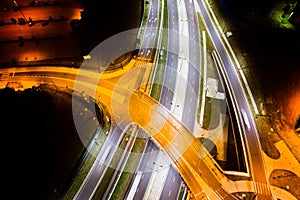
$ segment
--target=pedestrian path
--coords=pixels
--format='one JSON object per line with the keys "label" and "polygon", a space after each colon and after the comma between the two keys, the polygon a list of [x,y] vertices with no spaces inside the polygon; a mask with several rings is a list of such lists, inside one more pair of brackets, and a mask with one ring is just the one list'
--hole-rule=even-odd
{"label": "pedestrian path", "polygon": [[299,177],[300,177],[300,165],[296,158],[295,157],[291,152],[283,140],[280,141],[276,143],[275,142],[275,147],[279,150],[280,154],[280,158],[276,159],[273,159],[269,157],[264,153],[264,158],[266,165],[268,176],[270,176],[273,170],[277,169],[281,169],[288,170],[294,173]]}

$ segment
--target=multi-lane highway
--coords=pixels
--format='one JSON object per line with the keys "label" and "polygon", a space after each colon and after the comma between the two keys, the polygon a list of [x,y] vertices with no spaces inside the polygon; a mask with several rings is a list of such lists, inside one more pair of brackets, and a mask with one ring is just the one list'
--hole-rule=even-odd
{"label": "multi-lane highway", "polygon": [[222,40],[220,35],[217,30],[202,0],[198,0],[198,2],[203,20],[205,23],[208,31],[223,64],[225,72],[230,84],[230,89],[233,94],[233,100],[236,107],[236,113],[242,121],[241,122],[241,127],[243,127],[243,131],[246,138],[246,142],[247,148],[249,154],[249,158],[251,171],[255,185],[258,199],[272,199],[271,194],[269,187],[268,177],[267,177],[265,168],[266,168],[262,155],[261,146],[259,141],[259,137],[257,132],[256,127],[246,96],[245,92],[242,86],[234,65]]}
{"label": "multi-lane highway", "polygon": [[112,129],[111,129],[106,140],[101,149],[101,150],[97,156],[95,161],[87,176],[84,181],[80,188],[74,197],[74,199],[79,199],[77,200],[86,199],[90,199],[96,191],[97,187],[101,181],[114,155],[114,153],[117,149],[124,133],[120,128],[116,127]]}
{"label": "multi-lane highway", "polygon": [[140,162],[139,167],[137,171],[138,174],[141,175],[141,178],[137,185],[135,189],[134,196],[133,194],[132,199],[139,200],[139,199],[143,199],[147,189],[148,185],[148,184],[150,181],[151,176],[154,170],[154,165],[151,163],[154,163],[156,160],[159,154],[159,150],[157,146],[150,140],[148,140],[146,147],[143,153],[143,156]]}
{"label": "multi-lane highway", "polygon": [[157,36],[158,28],[159,10],[159,1],[157,0],[153,0],[149,1],[149,9],[147,15],[148,15],[146,25],[145,27],[141,27],[145,29],[142,37],[142,41],[138,55],[140,58],[149,59],[153,58],[155,51],[155,43]]}
{"label": "multi-lane highway", "polygon": [[[125,122],[123,122],[129,124],[131,120],[135,121],[142,126],[144,126],[144,130],[151,134],[152,133],[152,138],[156,141],[159,146],[167,148],[168,144],[172,146],[172,137],[169,136],[182,135],[177,139],[184,141],[187,139],[185,134],[190,137],[190,141],[195,140],[183,126],[184,133],[178,133],[178,130],[174,128],[174,123],[177,124],[176,127],[180,127],[180,122],[175,118],[162,106],[146,95],[145,96],[135,92],[129,97],[125,97],[131,99],[134,104],[130,103],[129,108],[130,116],[124,116]],[[51,79],[56,85],[72,87],[74,84],[74,78],[78,72],[74,69],[68,69],[62,70],[62,68],[31,68],[30,69],[20,68],[13,70],[16,72],[14,78],[15,81],[22,81],[26,80],[30,81],[32,76],[36,77],[39,72],[44,75],[47,70],[47,80]],[[86,84],[95,81],[91,75],[85,75],[81,74],[81,80],[76,80],[76,84],[82,84],[81,88],[85,91],[87,95],[93,96],[101,96],[101,102],[107,105],[111,104],[112,93],[118,91],[112,91],[114,83],[110,83],[104,80],[101,81],[102,84],[97,86],[96,95],[94,90],[88,87],[95,87],[95,85]],[[199,188],[201,192],[201,187],[193,173],[189,173],[187,177],[184,173],[185,180],[194,180],[191,188],[197,195]],[[170,156],[171,158],[182,159],[177,156],[178,150],[176,150],[175,156]],[[175,150],[167,150],[164,148],[165,152],[169,154]],[[185,161],[182,163],[176,161],[177,165],[186,165]],[[163,120],[166,124],[161,127],[161,123]],[[42,80],[43,75],[37,79],[38,81]],[[187,167],[185,170],[191,171],[191,168]],[[119,95],[124,95],[121,90]],[[152,107],[157,109],[150,111]],[[198,139],[193,142],[198,143]],[[191,145],[190,143],[186,143],[185,145]],[[165,113],[162,117],[161,112]],[[122,105],[125,103],[121,102],[119,103]],[[157,120],[150,120],[151,118]],[[65,81],[64,78],[68,78]],[[164,135],[166,135],[167,141]],[[171,118],[167,120],[170,116]],[[149,123],[151,121],[154,123]]]}
{"label": "multi-lane highway", "polygon": [[[199,33],[197,19],[193,1],[186,0],[185,5],[188,18],[188,29],[189,37],[193,38],[189,43],[189,52],[188,79],[191,89],[187,89],[185,99],[183,117],[179,121],[170,111],[174,94],[179,56],[175,52],[179,52],[179,36],[170,32],[168,41],[170,50],[167,56],[167,64],[161,96],[159,103],[148,96],[137,91],[127,91],[131,89],[119,87],[116,91],[116,83],[111,80],[101,80],[98,86],[92,81],[93,77],[80,74],[80,80],[76,79],[76,75],[81,72],[74,69],[48,68],[21,68],[8,70],[15,72],[15,77],[5,77],[1,79],[32,82],[39,82],[45,75],[58,85],[73,87],[75,81],[81,84],[80,88],[84,88],[87,94],[96,98],[101,97],[101,102],[111,108],[112,102],[120,107],[127,106],[127,113],[122,112],[122,124],[136,123],[145,129],[152,140],[169,155],[173,162],[175,168],[187,185],[196,199],[204,198],[208,196],[213,199],[234,199],[230,192],[220,184],[220,176],[212,164],[210,156],[198,154],[202,148],[201,143],[190,134],[193,130],[195,113],[190,112],[197,110],[197,99],[193,99],[194,93],[198,94],[199,86],[199,79],[200,53],[196,47],[199,43]],[[271,195],[260,148],[257,132],[245,94],[233,65],[224,45],[202,1],[198,1],[201,14],[220,57],[225,70],[225,75],[230,82],[230,89],[232,93],[243,132],[245,133],[247,150],[249,150],[249,161],[258,199],[271,199]],[[110,161],[117,145],[120,140],[123,131],[117,126],[112,128],[107,141],[98,156],[87,178],[75,197],[79,199],[89,199],[95,191],[107,167],[100,163]],[[157,29],[146,29],[139,57],[149,59],[153,54],[153,47]],[[167,185],[162,192],[162,198],[173,197],[175,193],[169,192],[172,187],[179,187],[179,177],[171,167],[169,173],[173,178],[169,174],[166,180]],[[172,1],[168,2],[169,29],[178,30],[178,5]],[[159,0],[152,0],[150,6],[147,27],[157,27]],[[149,181],[146,174],[139,184],[139,190],[144,191]],[[136,79],[136,84],[140,86],[141,77]],[[87,83],[91,84],[97,90],[90,89]],[[117,100],[111,100],[116,95],[121,98]],[[148,146],[145,151],[153,149]],[[113,110],[114,114],[119,110]],[[36,76],[40,76],[37,80]]]}
{"label": "multi-lane highway", "polygon": [[163,105],[170,110],[171,108],[171,104],[173,99],[176,81],[176,74],[178,66],[178,62],[179,42],[179,33],[178,10],[177,1],[167,1],[168,11],[168,49],[165,69],[163,82],[162,86],[162,90],[160,95],[159,102]]}
{"label": "multi-lane highway", "polygon": [[200,62],[201,60],[200,53],[199,30],[198,19],[193,1],[189,0],[184,0],[185,4],[187,16],[188,30],[189,35],[188,36],[189,45],[188,70],[188,76],[187,80],[188,82],[186,91],[184,104],[183,111],[182,121],[193,134],[196,119],[198,103],[200,82]]}
{"label": "multi-lane highway", "polygon": [[[194,129],[194,125],[198,103],[199,81],[200,54],[199,49],[200,48],[199,41],[199,33],[197,19],[193,1],[168,1],[168,49],[163,85],[160,98],[160,103],[170,110],[174,109],[182,109],[178,117],[182,120],[183,123],[192,133]],[[163,199],[174,199],[178,193],[180,188],[181,178],[175,172],[174,168],[172,166],[168,173],[162,193]],[[180,94],[177,90],[185,91],[185,98],[183,98],[183,102],[176,102]],[[188,71],[188,76],[185,77],[179,73],[182,71]],[[186,12],[178,12],[182,7],[186,8]],[[183,34],[183,33],[187,27],[188,36]],[[186,61],[188,64],[181,64]],[[184,42],[188,41],[187,46]],[[194,17],[194,20],[188,20]],[[188,50],[184,49],[188,46]],[[181,69],[186,67],[189,69]]]}
{"label": "multi-lane highway", "polygon": [[[172,1],[168,0],[170,1],[166,1],[168,10],[168,43],[166,59],[166,63],[163,81],[162,88],[160,95],[159,102],[168,109],[171,110],[173,99],[175,95],[174,93],[175,89],[177,73],[178,63],[179,41],[179,17],[177,1]],[[175,173],[173,173],[175,168],[171,165],[165,181],[164,187],[161,193],[161,199],[173,199],[177,197],[180,189],[181,183],[181,178]]]}
{"label": "multi-lane highway", "polygon": [[[131,153],[133,147],[137,138],[139,127],[135,124],[129,124],[127,130],[126,128],[123,132],[127,133],[126,137],[120,137],[125,139],[126,143],[124,149],[121,149],[122,153],[120,154],[122,154],[118,160],[118,164],[115,165],[117,166],[110,165],[110,167],[115,169],[113,174],[108,185],[104,194],[101,199],[112,199],[112,196],[115,190],[123,172],[126,164]],[[120,150],[120,148],[117,149]],[[106,148],[105,151],[107,150]]]}
{"label": "multi-lane highway", "polygon": [[[183,126],[179,120],[175,117],[163,106],[147,95],[136,91],[127,96],[125,91],[118,90],[114,90],[116,83],[106,80],[101,80],[99,85],[95,84],[99,78],[95,72],[80,72],[75,69],[61,68],[50,67],[50,68],[41,67],[39,68],[32,68],[28,69],[24,68],[9,69],[15,71],[14,76],[9,78],[10,80],[21,81],[30,81],[33,75],[35,77],[40,73],[44,75],[46,70],[47,77],[45,79],[50,80],[58,86],[64,86],[72,87],[75,81],[79,88],[84,90],[87,95],[97,98],[101,97],[101,102],[111,108],[112,97],[114,97],[113,93],[117,93],[124,97],[118,103],[120,107],[124,106],[124,102],[128,104],[128,114],[123,116],[124,124],[129,124],[133,122],[140,125],[149,135],[169,156],[173,161],[181,177],[186,182],[188,187],[196,198],[205,197],[207,191],[213,197],[216,193],[210,193],[213,189],[224,193],[224,198],[229,197],[226,191],[220,187],[219,181],[203,159],[208,159],[210,158],[199,154],[201,147],[199,140],[195,139],[189,131]],[[80,73],[80,79],[73,80],[77,73]],[[43,75],[36,80],[42,81]],[[207,184],[211,187],[201,188]],[[96,91],[92,88],[96,87]],[[5,81],[6,77],[2,80]]]}
{"label": "multi-lane highway", "polygon": [[[141,66],[145,64],[150,61],[153,56],[154,52],[155,39],[157,36],[157,31],[158,17],[159,9],[158,0],[154,0],[150,2],[148,16],[145,29],[143,38],[138,55],[138,59],[135,65],[137,66]],[[86,179],[82,186],[79,190],[76,196],[76,199],[88,199],[92,197],[100,183],[103,175],[108,167],[106,164],[105,168],[100,165],[94,164]],[[113,134],[113,139],[111,135],[105,143],[111,143],[110,140],[115,141],[119,141],[118,138],[121,137],[122,129],[127,125],[119,126],[122,124],[115,124],[111,127],[111,131]],[[144,68],[138,68],[135,79],[131,82],[131,86],[127,86],[133,89],[137,88],[142,85],[145,71]],[[115,144],[110,147],[113,153],[118,146],[117,143],[113,143]],[[103,147],[100,153],[105,151],[106,147]],[[117,116],[121,117],[121,113]],[[148,183],[143,183],[146,185]],[[102,173],[99,173],[100,170]],[[101,171],[101,167],[103,170]]]}

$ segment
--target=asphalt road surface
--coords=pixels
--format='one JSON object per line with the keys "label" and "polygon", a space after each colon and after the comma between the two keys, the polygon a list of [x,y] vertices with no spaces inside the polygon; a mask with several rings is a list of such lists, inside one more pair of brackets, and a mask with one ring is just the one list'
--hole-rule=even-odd
{"label": "asphalt road surface", "polygon": [[122,137],[122,130],[117,127],[113,129],[112,129],[108,136],[99,153],[89,173],[84,182],[77,193],[74,198],[79,200],[84,199],[90,199],[94,193],[97,188],[98,185],[101,181],[109,165],[108,165],[113,157],[115,152]]}
{"label": "asphalt road surface", "polygon": [[195,8],[193,1],[189,0],[185,0],[186,10],[188,22],[189,42],[189,55],[188,62],[189,60],[188,77],[188,86],[186,91],[185,102],[183,110],[182,122],[192,133],[194,130],[195,120],[197,115],[198,101],[199,97],[200,75],[200,52],[199,33],[199,29],[197,16]]}
{"label": "asphalt road surface", "polygon": [[234,94],[235,101],[239,110],[240,117],[243,121],[242,124],[244,128],[244,133],[246,137],[246,144],[248,148],[249,152],[249,156],[251,171],[256,188],[257,192],[258,192],[257,197],[259,199],[272,199],[267,176],[266,177],[266,173],[264,161],[262,157],[260,144],[258,135],[251,111],[242,86],[240,82],[239,77],[231,60],[214,26],[202,1],[198,0],[203,19],[206,24],[217,51],[221,59],[228,78]]}
{"label": "asphalt road surface", "polygon": [[143,156],[138,169],[137,171],[143,172],[142,173],[141,181],[138,184],[136,192],[133,198],[133,199],[138,200],[143,199],[144,196],[149,182],[153,171],[154,167],[152,163],[156,161],[158,154],[159,150],[155,144],[150,140],[149,139],[147,145],[143,154]]}
{"label": "asphalt road surface", "polygon": [[[130,98],[132,103],[127,106],[130,113],[130,118],[126,117],[122,118],[127,125],[132,120],[144,128],[159,145],[164,148],[164,150],[174,161],[180,170],[180,174],[185,180],[192,192],[199,197],[199,195],[203,196],[204,194],[198,178],[200,175],[214,191],[218,191],[218,194],[222,193],[224,199],[228,198],[233,196],[227,194],[225,190],[220,185],[219,181],[215,176],[210,168],[200,157],[199,152],[200,145],[198,140],[194,138],[184,126],[182,126],[180,121],[167,111],[167,109],[160,105],[149,96],[138,93],[133,93]],[[68,80],[67,77],[71,77],[77,74],[76,69],[64,68],[45,68],[42,67],[38,68],[17,68],[12,71],[16,72],[14,77],[8,77],[6,74],[3,78],[17,81],[20,78],[26,80],[31,80],[32,77],[40,81],[44,79],[47,80],[51,78],[52,82],[58,85],[65,86],[69,84],[71,88],[74,80]],[[97,89],[98,95],[101,95],[102,102],[108,105],[111,101],[111,97],[112,95],[110,85],[114,83],[103,80],[105,84],[105,89],[98,85]],[[34,70],[36,72],[31,76],[22,76],[19,72],[23,72],[29,73]],[[46,69],[48,72],[47,76],[42,76],[38,77],[36,73],[42,72],[42,75]],[[89,75],[81,82],[94,82]],[[84,89],[88,95],[92,95],[93,92],[88,87]],[[65,76],[67,78],[54,77],[58,70],[61,74],[61,76]],[[151,113],[151,118],[155,119],[149,125],[149,113]],[[160,129],[161,118],[166,121]],[[156,108],[150,112],[150,110],[155,104]],[[154,132],[151,130],[160,130],[160,132]]]}
{"label": "asphalt road surface", "polygon": [[170,110],[171,108],[171,103],[173,99],[176,82],[176,76],[178,64],[179,41],[179,37],[178,32],[179,34],[178,10],[177,1],[168,1],[168,50],[167,55],[166,66],[164,74],[163,85],[159,101],[160,103]]}

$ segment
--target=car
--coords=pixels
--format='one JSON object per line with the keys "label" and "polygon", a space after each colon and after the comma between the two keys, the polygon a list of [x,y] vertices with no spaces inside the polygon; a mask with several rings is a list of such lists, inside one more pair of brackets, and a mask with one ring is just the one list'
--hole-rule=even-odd
{"label": "car", "polygon": [[18,18],[18,24],[21,25],[25,25],[26,24],[26,20],[23,18]]}
{"label": "car", "polygon": [[15,18],[11,18],[11,22],[15,24],[17,23],[17,20]]}
{"label": "car", "polygon": [[49,21],[46,21],[42,23],[42,25],[43,27],[48,25],[49,23]]}
{"label": "car", "polygon": [[244,125],[246,125],[247,130],[250,131],[251,131],[251,126],[249,120],[247,116],[247,112],[246,114],[245,110],[241,109],[242,117],[242,119],[244,123]]}

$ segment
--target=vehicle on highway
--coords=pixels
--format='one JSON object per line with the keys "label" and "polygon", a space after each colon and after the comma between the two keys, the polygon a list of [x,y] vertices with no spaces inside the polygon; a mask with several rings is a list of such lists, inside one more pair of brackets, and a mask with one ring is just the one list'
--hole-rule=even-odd
{"label": "vehicle on highway", "polygon": [[26,24],[26,20],[23,18],[18,18],[18,24],[21,25],[25,25]]}
{"label": "vehicle on highway", "polygon": [[15,18],[11,18],[11,22],[15,24],[17,23],[17,20]]}
{"label": "vehicle on highway", "polygon": [[43,27],[48,25],[49,23],[49,21],[46,21],[42,23],[42,25]]}
{"label": "vehicle on highway", "polygon": [[251,129],[251,128],[249,120],[245,111],[243,109],[241,110],[242,112],[242,119],[248,130],[249,132]]}

